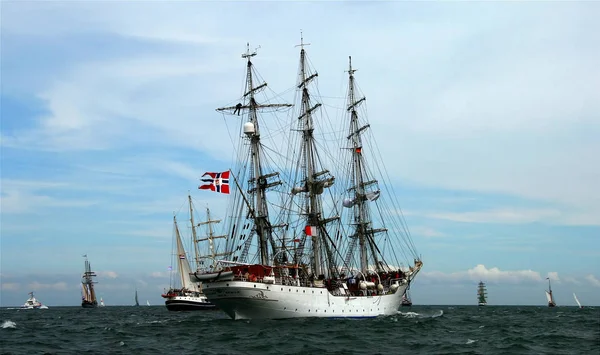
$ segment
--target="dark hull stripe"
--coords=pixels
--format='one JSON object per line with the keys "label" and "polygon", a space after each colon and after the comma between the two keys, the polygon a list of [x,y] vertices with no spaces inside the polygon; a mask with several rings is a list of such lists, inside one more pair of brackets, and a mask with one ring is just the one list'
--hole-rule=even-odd
{"label": "dark hull stripe", "polygon": [[166,308],[170,311],[182,311],[205,310],[213,310],[217,309],[215,305],[211,303],[203,302],[199,302],[180,300],[169,300],[165,301]]}

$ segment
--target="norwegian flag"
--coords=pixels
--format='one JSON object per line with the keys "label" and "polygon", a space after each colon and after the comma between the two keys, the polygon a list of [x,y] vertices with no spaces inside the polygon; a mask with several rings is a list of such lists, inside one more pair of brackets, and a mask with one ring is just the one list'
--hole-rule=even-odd
{"label": "norwegian flag", "polygon": [[200,185],[198,189],[209,190],[221,193],[228,194],[230,193],[229,182],[230,171],[227,171],[219,173],[208,172],[203,175],[201,181],[205,183],[204,185]]}
{"label": "norwegian flag", "polygon": [[317,236],[318,232],[318,230],[316,226],[306,226],[305,229],[305,234],[308,236]]}

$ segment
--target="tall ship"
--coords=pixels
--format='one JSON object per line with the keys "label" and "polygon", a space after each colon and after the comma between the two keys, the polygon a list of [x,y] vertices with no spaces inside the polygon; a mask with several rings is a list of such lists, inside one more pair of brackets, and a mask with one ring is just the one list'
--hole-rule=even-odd
{"label": "tall ship", "polygon": [[477,292],[478,307],[479,306],[486,306],[487,304],[487,294],[486,287],[484,282],[480,281],[478,285]]}
{"label": "tall ship", "polygon": [[[165,305],[169,311],[182,311],[205,310],[216,309],[215,305],[209,301],[202,291],[202,283],[192,280],[192,270],[181,236],[175,215],[173,218],[176,249],[176,259],[178,280],[171,279],[171,281],[178,282],[180,287],[176,287],[172,284],[169,290],[165,292],[162,296],[165,300]],[[212,230],[212,224],[220,221],[210,219],[210,212],[207,207],[207,221],[196,224],[194,220],[194,211],[191,196],[188,195],[190,222],[194,252],[195,256],[196,272],[202,269],[201,265],[204,265],[206,260],[210,257],[215,258],[216,254],[214,251],[214,239],[219,237],[213,235]],[[196,227],[206,225],[210,226],[207,238],[198,239]],[[199,244],[203,242],[209,242],[209,249],[213,251],[211,254],[204,256],[200,254],[200,249]]]}
{"label": "tall ship", "polygon": [[[204,292],[210,301],[234,319],[276,319],[306,317],[358,318],[397,314],[406,290],[423,265],[415,249],[390,182],[383,180],[387,175],[366,117],[365,98],[357,89],[351,57],[348,66],[348,89],[343,122],[328,122],[318,95],[317,83],[318,73],[309,66],[304,40],[300,44],[300,64],[296,89],[297,110],[289,110],[292,105],[258,97],[267,94],[267,82],[254,83],[259,76],[252,61],[258,52],[248,49],[242,56],[246,65],[244,95],[230,105],[216,111],[240,117],[241,142],[235,142],[238,154],[234,169],[218,173],[205,173],[201,189],[230,194],[225,228],[227,241],[224,251],[227,257],[220,260],[214,271],[192,274],[196,280],[203,282]],[[293,112],[283,120],[282,111]],[[333,136],[343,130],[341,138]],[[331,171],[340,172],[337,178]]]}
{"label": "tall ship", "polygon": [[91,266],[88,260],[87,255],[84,255],[85,261],[85,270],[83,274],[81,283],[82,289],[82,304],[81,304],[83,308],[94,308],[98,307],[98,304],[94,287],[95,281],[92,279],[97,276],[95,272],[91,271]]}
{"label": "tall ship", "polygon": [[548,278],[547,278],[549,285],[549,286],[548,290],[545,291],[548,304],[548,307],[555,307],[556,305],[556,303],[554,299],[551,287],[550,279]]}

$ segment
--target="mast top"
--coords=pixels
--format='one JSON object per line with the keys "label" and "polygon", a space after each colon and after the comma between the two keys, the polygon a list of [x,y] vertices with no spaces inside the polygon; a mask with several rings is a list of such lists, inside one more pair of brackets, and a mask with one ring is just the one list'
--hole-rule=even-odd
{"label": "mast top", "polygon": [[352,68],[351,57],[350,55],[349,58],[349,68],[347,72],[351,75],[353,75],[356,70],[357,72],[357,70]]}
{"label": "mast top", "polygon": [[247,48],[246,53],[244,53],[241,55],[243,59],[248,58],[248,61],[250,61],[250,58],[257,55],[257,51],[260,47],[261,49],[260,44],[256,49],[255,47],[254,52],[250,52],[250,49],[249,42],[247,42]]}
{"label": "mast top", "polygon": [[302,51],[303,50],[305,45],[306,46],[310,45],[310,43],[304,43],[303,38],[303,33],[301,29],[301,42],[300,44],[295,46],[296,47],[301,47]]}

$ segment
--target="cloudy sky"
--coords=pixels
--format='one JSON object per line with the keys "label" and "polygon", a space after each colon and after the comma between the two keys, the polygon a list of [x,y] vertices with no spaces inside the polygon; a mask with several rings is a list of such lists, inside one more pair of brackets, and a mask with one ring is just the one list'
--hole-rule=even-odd
{"label": "cloudy sky", "polygon": [[172,215],[184,206],[188,190],[200,205],[210,204],[216,217],[224,217],[224,198],[196,190],[200,174],[229,169],[232,151],[225,120],[213,109],[230,103],[242,93],[245,65],[240,56],[249,41],[259,51],[254,63],[273,91],[283,93],[295,85],[302,28],[311,62],[319,73],[320,89],[331,118],[343,107],[348,55],[352,55],[358,81],[368,100],[369,117],[417,247],[425,266],[411,290],[416,304],[475,304],[476,282],[487,281],[490,304],[545,305],[546,277],[551,277],[558,305],[574,305],[573,291],[584,304],[600,305],[600,46],[597,2],[309,2],[275,1],[222,2],[8,1],[1,4],[1,306],[21,305],[31,289],[48,305],[79,305],[79,282],[85,253],[99,274],[98,292],[108,304],[131,304],[136,287],[143,302],[161,303],[160,292],[168,286],[172,239]]}

